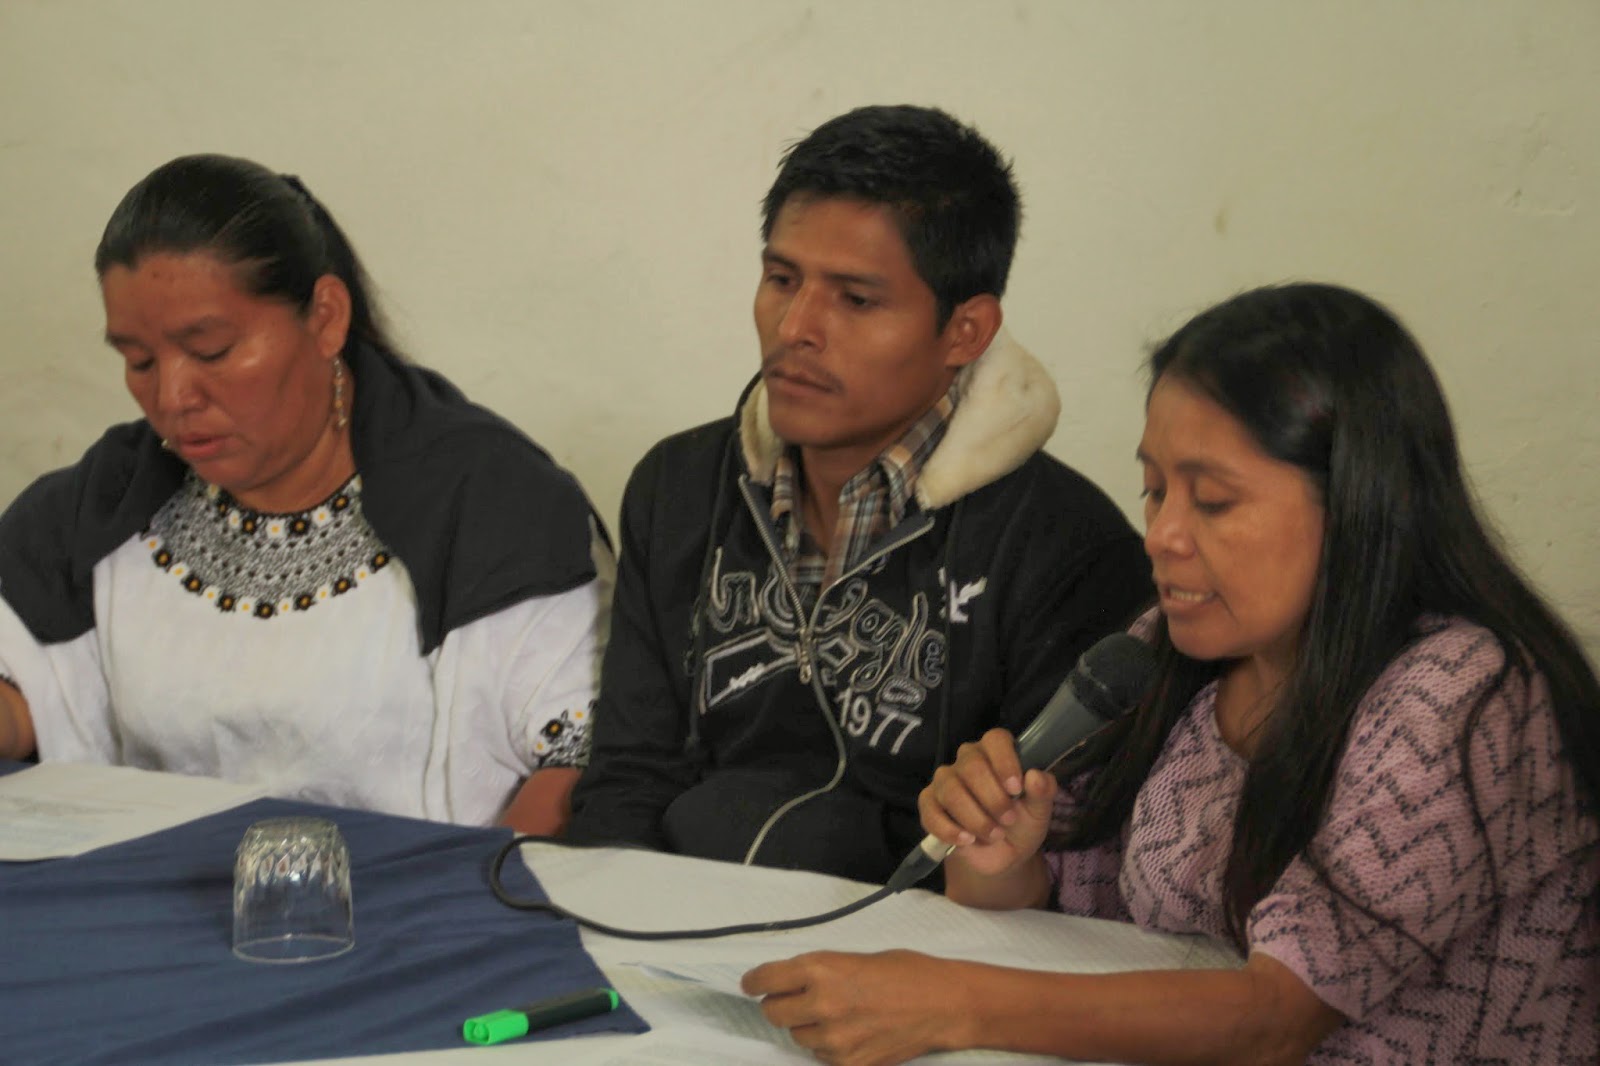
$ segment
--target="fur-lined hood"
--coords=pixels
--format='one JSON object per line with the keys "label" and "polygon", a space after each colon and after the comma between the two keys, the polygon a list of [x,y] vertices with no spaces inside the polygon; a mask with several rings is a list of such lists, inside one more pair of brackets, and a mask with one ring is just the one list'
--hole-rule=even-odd
{"label": "fur-lined hood", "polygon": [[[1060,406],[1058,392],[1043,366],[1002,328],[980,358],[963,368],[956,378],[959,401],[944,436],[922,469],[914,492],[924,510],[939,509],[1017,469],[1046,443],[1056,427]],[[739,412],[739,431],[744,461],[753,480],[770,482],[784,443],[771,429],[764,381],[756,380]]]}

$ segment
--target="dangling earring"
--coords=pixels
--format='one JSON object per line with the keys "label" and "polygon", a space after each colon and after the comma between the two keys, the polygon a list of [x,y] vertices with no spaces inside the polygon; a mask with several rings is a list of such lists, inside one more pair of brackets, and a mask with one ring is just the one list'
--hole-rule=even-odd
{"label": "dangling earring", "polygon": [[169,439],[165,438],[161,438],[159,443],[161,448],[164,450],[171,451],[171,447]]}
{"label": "dangling earring", "polygon": [[344,370],[342,358],[336,358],[334,366],[333,385],[333,410],[337,429],[344,429],[348,424],[348,418],[344,403]]}

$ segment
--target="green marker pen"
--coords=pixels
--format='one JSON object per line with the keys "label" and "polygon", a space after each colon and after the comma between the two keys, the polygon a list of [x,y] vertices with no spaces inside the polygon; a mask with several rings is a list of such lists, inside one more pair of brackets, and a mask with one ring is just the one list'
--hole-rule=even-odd
{"label": "green marker pen", "polygon": [[490,1045],[521,1037],[529,1032],[605,1013],[615,1009],[621,1001],[618,993],[609,988],[595,988],[513,1009],[502,1010],[472,1018],[463,1023],[462,1032],[465,1040],[476,1045]]}

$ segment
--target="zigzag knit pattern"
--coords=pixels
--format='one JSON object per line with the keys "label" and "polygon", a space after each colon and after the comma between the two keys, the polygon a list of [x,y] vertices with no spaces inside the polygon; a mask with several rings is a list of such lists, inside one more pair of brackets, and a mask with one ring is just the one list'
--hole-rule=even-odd
{"label": "zigzag knit pattern", "polygon": [[[1307,1060],[1315,1064],[1495,1064],[1600,1063],[1600,915],[1591,903],[1600,884],[1600,824],[1580,811],[1542,679],[1525,685],[1515,672],[1489,699],[1470,746],[1476,803],[1462,774],[1459,741],[1467,716],[1500,671],[1504,651],[1491,633],[1467,622],[1432,620],[1427,635],[1396,660],[1364,697],[1333,787],[1328,815],[1309,847],[1327,876],[1298,859],[1253,909],[1246,928],[1249,947],[1285,963],[1324,1001],[1349,1018]],[[1226,745],[1215,727],[1215,685],[1201,691],[1175,729],[1140,794],[1119,844],[1048,856],[1063,911],[1138,922],[1160,931],[1225,936],[1221,883],[1246,763]],[[1059,829],[1072,809],[1066,789],[1054,814]]]}

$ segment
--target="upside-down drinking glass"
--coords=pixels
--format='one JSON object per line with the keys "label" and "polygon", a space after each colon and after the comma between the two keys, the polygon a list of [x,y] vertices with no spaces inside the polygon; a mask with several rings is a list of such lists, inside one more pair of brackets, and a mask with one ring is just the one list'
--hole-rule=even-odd
{"label": "upside-down drinking glass", "polygon": [[233,953],[249,961],[284,963],[309,961],[339,955],[354,947],[349,850],[335,823],[315,816],[261,820],[247,829],[236,851],[233,902]]}

